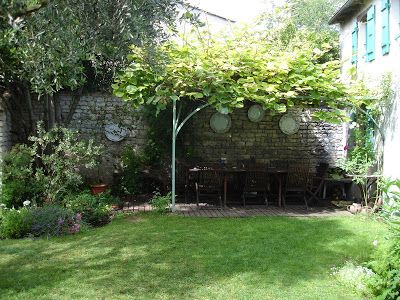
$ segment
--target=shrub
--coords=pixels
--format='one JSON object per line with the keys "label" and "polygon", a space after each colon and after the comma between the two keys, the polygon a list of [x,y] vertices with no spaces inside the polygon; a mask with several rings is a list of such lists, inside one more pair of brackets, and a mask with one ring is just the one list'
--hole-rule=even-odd
{"label": "shrub", "polygon": [[380,246],[374,255],[374,260],[370,264],[371,267],[376,274],[371,280],[369,285],[375,295],[379,297],[379,299],[400,299],[400,219],[392,219],[390,222],[392,232],[387,241]]}
{"label": "shrub", "polygon": [[389,178],[385,178],[378,181],[379,187],[381,191],[384,202],[382,208],[381,215],[384,217],[389,218],[397,216],[400,216],[400,179],[396,179],[394,180]]}
{"label": "shrub", "polygon": [[1,208],[0,233],[0,238],[22,238],[26,236],[30,233],[32,222],[32,214],[30,208],[24,207],[18,210],[13,208],[11,209]]}
{"label": "shrub", "polygon": [[57,236],[69,233],[75,233],[80,231],[81,223],[81,218],[79,214],[75,214],[70,210],[58,205],[46,205],[43,207],[37,207],[32,210],[32,219],[31,234],[35,236]]}
{"label": "shrub", "polygon": [[100,155],[102,147],[93,145],[93,140],[85,141],[79,140],[77,134],[66,128],[56,127],[47,132],[43,129],[43,125],[40,121],[37,126],[37,131],[36,136],[32,136],[28,139],[32,142],[32,149],[33,157],[37,164],[35,171],[35,180],[44,187],[44,195],[49,202],[54,202],[62,199],[68,193],[77,189],[83,182],[79,169],[86,168],[93,168],[96,164],[95,158]]}
{"label": "shrub", "polygon": [[346,262],[345,265],[339,268],[332,268],[332,275],[341,283],[351,289],[356,293],[364,295],[368,294],[368,290],[367,286],[370,279],[374,274],[369,268],[358,265],[356,265],[351,262]]}
{"label": "shrub", "polygon": [[143,168],[143,156],[137,153],[134,149],[126,148],[123,152],[121,158],[122,165],[121,188],[122,193],[128,195],[132,195],[140,193],[143,191],[143,178],[141,172]]}
{"label": "shrub", "polygon": [[153,197],[150,201],[150,203],[154,211],[160,213],[165,213],[169,207],[171,202],[172,196],[171,198],[171,193],[166,194],[168,195],[163,196],[158,192],[156,192]]}
{"label": "shrub", "polygon": [[5,155],[2,165],[2,174],[3,176],[2,181],[3,183],[1,189],[0,202],[4,204],[9,208],[13,207],[18,208],[23,206],[23,202],[27,199],[34,200],[40,204],[41,204],[41,200],[42,186],[37,183],[34,179],[32,149],[25,145],[15,145],[10,152]]}
{"label": "shrub", "polygon": [[65,200],[66,206],[76,213],[81,213],[82,219],[83,221],[92,226],[101,226],[109,222],[112,210],[110,204],[115,203],[117,200],[108,193],[106,192],[99,195],[92,195],[88,192],[84,192],[82,193],[73,195],[69,195]]}

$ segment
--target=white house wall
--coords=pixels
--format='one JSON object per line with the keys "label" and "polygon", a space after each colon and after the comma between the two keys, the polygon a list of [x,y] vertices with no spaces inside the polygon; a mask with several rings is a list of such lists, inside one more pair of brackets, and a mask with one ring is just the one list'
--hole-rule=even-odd
{"label": "white house wall", "polygon": [[358,40],[357,73],[358,78],[364,78],[369,87],[379,87],[385,74],[391,73],[393,77],[393,87],[395,94],[392,106],[387,112],[388,122],[384,129],[385,139],[383,150],[384,157],[383,168],[384,176],[400,178],[400,98],[399,94],[400,88],[400,0],[392,0],[390,10],[390,52],[386,55],[382,55],[381,44],[381,35],[382,31],[381,26],[382,21],[381,16],[381,1],[368,1],[359,13],[341,24],[341,33],[340,37],[341,53],[341,57],[343,62],[342,71],[342,75],[344,79],[349,78],[349,70],[352,66],[351,62],[352,50],[352,32],[355,20],[359,15],[367,10],[370,5],[376,5],[375,48],[375,59],[370,62],[366,62],[365,32],[365,28],[359,24]]}

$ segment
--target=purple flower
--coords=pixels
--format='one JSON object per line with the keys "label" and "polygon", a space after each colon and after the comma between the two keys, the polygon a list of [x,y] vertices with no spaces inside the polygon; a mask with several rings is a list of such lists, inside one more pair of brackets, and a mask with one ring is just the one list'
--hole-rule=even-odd
{"label": "purple flower", "polygon": [[63,225],[65,221],[64,219],[60,217],[58,220],[58,224],[61,225]]}
{"label": "purple flower", "polygon": [[77,213],[76,215],[76,219],[78,222],[82,220],[82,216],[81,213]]}

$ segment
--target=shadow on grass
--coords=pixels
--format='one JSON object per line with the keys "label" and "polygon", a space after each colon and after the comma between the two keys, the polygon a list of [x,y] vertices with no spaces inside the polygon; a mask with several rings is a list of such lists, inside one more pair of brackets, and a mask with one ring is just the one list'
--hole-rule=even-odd
{"label": "shadow on grass", "polygon": [[362,260],[368,256],[372,240],[379,230],[376,224],[369,229],[363,220],[352,218],[307,218],[263,217],[232,219],[189,218],[174,216],[153,216],[147,215],[133,220],[125,219],[117,220],[108,226],[77,235],[47,240],[0,241],[0,293],[6,297],[40,297],[49,293],[53,296],[67,295],[82,298],[116,298],[128,295],[133,298],[224,298],[228,295],[240,297],[241,291],[247,295],[253,291],[255,296],[268,294],[271,287],[278,293],[280,289],[303,286],[329,276],[330,267],[342,263],[350,258]]}

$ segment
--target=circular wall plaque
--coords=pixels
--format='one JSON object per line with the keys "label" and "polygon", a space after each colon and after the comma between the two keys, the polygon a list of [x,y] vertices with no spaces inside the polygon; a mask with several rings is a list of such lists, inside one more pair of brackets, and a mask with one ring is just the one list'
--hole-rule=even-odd
{"label": "circular wall plaque", "polygon": [[113,123],[112,123],[105,125],[105,129],[104,127],[106,137],[111,141],[116,142],[118,142],[122,140],[126,137],[128,133],[128,129],[120,126],[120,125]]}
{"label": "circular wall plaque", "polygon": [[291,135],[297,133],[299,129],[300,124],[299,123],[294,117],[294,116],[290,114],[286,114],[282,116],[279,122],[279,126],[282,132],[288,135]]}
{"label": "circular wall plaque", "polygon": [[254,105],[252,105],[248,110],[248,117],[250,121],[255,122],[260,122],[263,118],[265,114],[265,112],[261,106],[262,105],[256,104]]}
{"label": "circular wall plaque", "polygon": [[219,133],[224,133],[228,131],[230,131],[229,130],[231,126],[231,119],[229,115],[218,113],[220,112],[217,112],[213,114],[210,119],[210,126],[214,132]]}

